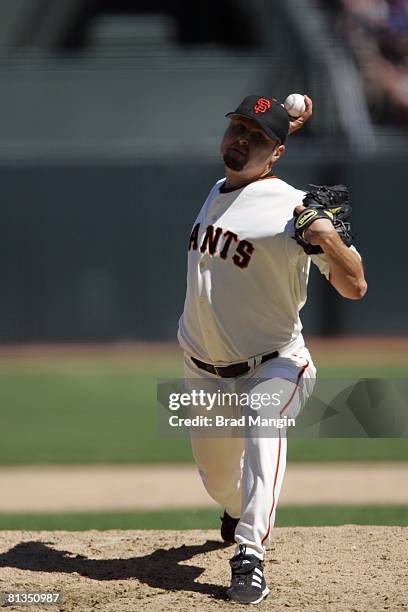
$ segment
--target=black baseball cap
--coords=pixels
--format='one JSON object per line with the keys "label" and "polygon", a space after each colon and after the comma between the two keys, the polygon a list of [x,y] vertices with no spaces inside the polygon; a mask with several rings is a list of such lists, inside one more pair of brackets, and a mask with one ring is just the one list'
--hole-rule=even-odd
{"label": "black baseball cap", "polygon": [[289,128],[289,117],[285,108],[274,98],[269,98],[257,95],[248,95],[241,103],[236,110],[227,114],[226,117],[230,118],[239,116],[250,118],[256,121],[262,130],[271,138],[277,140],[282,144],[285,142]]}

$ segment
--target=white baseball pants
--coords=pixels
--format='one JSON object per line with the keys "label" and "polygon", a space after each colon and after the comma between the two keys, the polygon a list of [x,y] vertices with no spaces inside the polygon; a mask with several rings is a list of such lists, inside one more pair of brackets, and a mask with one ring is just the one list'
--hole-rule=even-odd
{"label": "white baseball pants", "polygon": [[[236,544],[246,544],[248,554],[253,554],[263,559],[275,519],[276,509],[286,467],[287,442],[285,429],[280,430],[272,437],[247,436],[239,437],[228,432],[225,437],[191,436],[192,452],[205,488],[211,497],[234,518],[240,518],[235,533]],[[199,387],[200,380],[205,381],[205,390],[210,387],[230,393],[250,390],[251,395],[269,391],[275,392],[280,385],[278,381],[285,381],[285,399],[276,411],[277,416],[295,418],[312,392],[315,381],[316,371],[308,350],[303,347],[290,357],[280,357],[269,360],[244,376],[236,379],[224,379],[206,372],[197,367],[186,354],[184,361],[184,372],[186,389]],[[271,410],[262,409],[262,416],[271,415]]]}

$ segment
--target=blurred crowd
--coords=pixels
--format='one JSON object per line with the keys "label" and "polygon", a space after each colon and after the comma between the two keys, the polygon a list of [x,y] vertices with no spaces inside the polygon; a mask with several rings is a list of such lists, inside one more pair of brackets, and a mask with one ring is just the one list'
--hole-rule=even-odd
{"label": "blurred crowd", "polygon": [[364,78],[370,110],[372,114],[374,122],[384,124],[404,124],[408,127],[408,0],[340,0],[337,25],[342,36],[346,39]]}

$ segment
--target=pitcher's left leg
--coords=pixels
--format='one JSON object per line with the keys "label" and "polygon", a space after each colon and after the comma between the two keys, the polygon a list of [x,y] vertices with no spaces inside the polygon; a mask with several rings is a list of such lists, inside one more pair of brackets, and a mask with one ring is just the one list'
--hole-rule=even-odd
{"label": "pitcher's left leg", "polygon": [[287,443],[285,431],[276,437],[266,438],[246,438],[242,484],[242,504],[241,517],[235,532],[235,538],[237,545],[242,544],[246,545],[248,553],[256,555],[260,559],[264,558],[265,547],[269,536],[270,530],[274,523],[277,505],[286,467],[286,457]]}
{"label": "pitcher's left leg", "polygon": [[[277,505],[286,467],[286,453],[287,449],[286,428],[267,429],[264,435],[269,437],[262,437],[262,428],[250,432],[246,437],[242,481],[242,503],[241,518],[235,532],[236,545],[245,544],[249,553],[263,559],[270,531],[274,524]],[[277,359],[272,366],[267,364],[269,368],[261,367],[256,374],[258,378],[253,380],[254,386],[251,390],[251,398],[265,392],[271,394],[284,389],[282,404],[277,408],[268,410],[262,407],[258,412],[261,418],[271,416],[278,418],[288,417],[295,418],[305,403],[313,388],[316,371],[312,362],[306,361],[303,366],[286,359]],[[268,378],[270,380],[258,380]]]}

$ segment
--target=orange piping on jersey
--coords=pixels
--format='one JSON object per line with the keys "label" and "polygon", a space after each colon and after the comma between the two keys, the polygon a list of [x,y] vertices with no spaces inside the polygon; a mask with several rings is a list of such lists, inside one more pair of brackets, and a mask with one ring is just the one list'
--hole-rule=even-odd
{"label": "orange piping on jersey", "polygon": [[262,180],[271,179],[276,179],[280,178],[276,175],[270,175],[262,177],[261,177],[235,188],[224,188],[225,182],[219,187],[219,192],[222,193],[229,193],[237,190],[242,189],[251,184]]}

